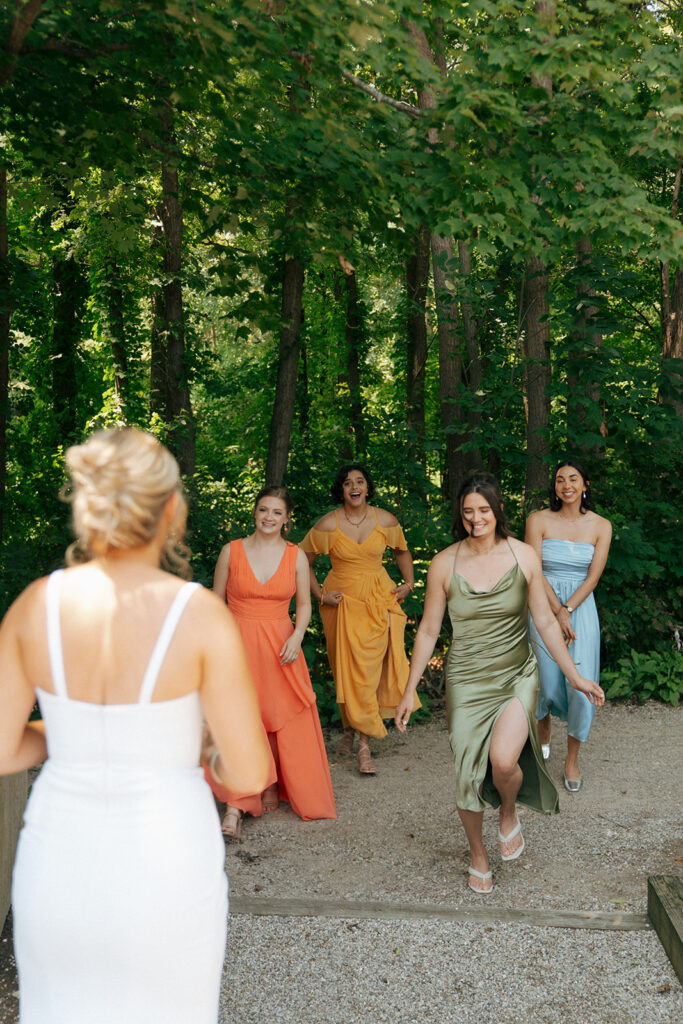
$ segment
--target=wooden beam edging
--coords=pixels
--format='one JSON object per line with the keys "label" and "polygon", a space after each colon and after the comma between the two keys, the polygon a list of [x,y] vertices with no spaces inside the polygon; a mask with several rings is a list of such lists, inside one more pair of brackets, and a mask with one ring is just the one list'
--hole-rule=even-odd
{"label": "wooden beam edging", "polygon": [[648,876],[648,916],[680,981],[683,985],[683,876]]}
{"label": "wooden beam edging", "polygon": [[598,911],[576,911],[505,908],[473,908],[453,907],[437,904],[407,904],[387,902],[343,900],[319,898],[275,898],[232,895],[230,899],[231,915],[278,916],[389,920],[419,920],[432,919],[456,922],[471,921],[481,923],[500,922],[543,927],[627,931],[646,930],[651,927],[646,914],[613,913]]}

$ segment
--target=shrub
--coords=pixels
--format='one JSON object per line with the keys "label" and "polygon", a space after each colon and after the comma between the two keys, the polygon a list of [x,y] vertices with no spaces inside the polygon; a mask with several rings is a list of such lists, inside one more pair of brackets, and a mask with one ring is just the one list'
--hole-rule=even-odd
{"label": "shrub", "polygon": [[654,697],[676,707],[683,693],[683,654],[676,651],[661,652],[656,650],[644,653],[631,649],[630,654],[619,658],[617,669],[602,671],[601,676],[601,683],[609,700],[618,697],[635,697],[642,702]]}

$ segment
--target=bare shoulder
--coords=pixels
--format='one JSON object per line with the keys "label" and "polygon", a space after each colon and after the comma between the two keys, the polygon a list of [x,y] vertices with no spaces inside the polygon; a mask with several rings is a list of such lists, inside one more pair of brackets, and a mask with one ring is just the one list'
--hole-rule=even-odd
{"label": "bare shoulder", "polygon": [[531,513],[527,519],[527,528],[537,532],[544,533],[552,521],[553,512],[548,508],[544,508]]}
{"label": "bare shoulder", "polygon": [[48,577],[44,576],[30,583],[14,601],[6,613],[2,622],[3,631],[18,633],[25,629],[30,635],[36,627],[44,628],[45,603]]}
{"label": "bare shoulder", "polygon": [[309,562],[307,557],[305,553],[301,548],[297,547],[296,568],[304,570],[308,574],[309,566]]}
{"label": "bare shoulder", "polygon": [[432,560],[429,567],[429,576],[443,581],[446,577],[449,581],[453,571],[454,561],[458,546],[458,543],[454,543],[437,553]]}
{"label": "bare shoulder", "polygon": [[612,533],[612,524],[608,519],[594,512],[592,514],[597,534],[600,539],[606,540],[611,539]]}
{"label": "bare shoulder", "polygon": [[183,620],[187,622],[189,635],[200,639],[200,647],[214,646],[221,636],[225,636],[237,628],[225,602],[213,591],[201,586],[191,598],[183,615]]}
{"label": "bare shoulder", "polygon": [[394,527],[400,525],[395,515],[384,509],[373,506],[379,525],[386,527]]}
{"label": "bare shoulder", "polygon": [[521,541],[511,536],[508,541],[517,560],[525,575],[528,579],[530,575],[540,569],[540,561],[537,554],[532,545]]}
{"label": "bare shoulder", "polygon": [[334,532],[338,525],[336,516],[334,510],[325,515],[314,525],[314,529],[323,532]]}

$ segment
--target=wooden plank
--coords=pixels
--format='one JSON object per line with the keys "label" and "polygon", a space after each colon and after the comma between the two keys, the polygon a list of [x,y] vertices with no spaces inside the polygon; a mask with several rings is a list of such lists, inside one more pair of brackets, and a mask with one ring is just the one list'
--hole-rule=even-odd
{"label": "wooden plank", "polygon": [[231,895],[230,908],[232,915],[315,917],[390,920],[413,920],[436,919],[455,922],[473,921],[482,923],[503,922],[543,927],[607,930],[647,930],[650,926],[646,914],[610,913],[595,911],[575,911],[482,907],[472,908],[420,903],[411,904],[314,898],[274,898]]}
{"label": "wooden plank", "polygon": [[648,916],[670,960],[679,980],[683,985],[683,876],[649,876],[648,881]]}

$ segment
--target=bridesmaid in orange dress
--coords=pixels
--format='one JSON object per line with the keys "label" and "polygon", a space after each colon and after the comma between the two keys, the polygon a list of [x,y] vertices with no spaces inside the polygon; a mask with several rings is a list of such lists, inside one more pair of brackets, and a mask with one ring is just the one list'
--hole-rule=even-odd
{"label": "bridesmaid in orange dress", "polygon": [[[245,796],[229,792],[208,779],[216,796],[227,805],[222,825],[223,835],[240,837],[243,814],[258,816],[276,809],[280,800],[289,802],[296,814],[304,820],[336,818],[336,809],[325,748],[312,686],[301,646],[311,613],[308,561],[298,547],[285,539],[293,506],[286,488],[269,486],[259,491],[254,507],[254,534],[223,546],[215,570],[213,590],[226,600],[240,631],[259,700],[263,724],[271,746],[278,777],[263,793]],[[289,615],[290,600],[295,595],[296,608],[295,629]]]}
{"label": "bridesmaid in orange dress", "polygon": [[[385,510],[368,504],[374,495],[374,486],[368,470],[358,463],[342,466],[335,479],[330,492],[339,507],[322,517],[301,543],[311,565],[310,580],[312,593],[319,600],[328,654],[345,733],[338,753],[351,754],[356,732],[359,736],[358,769],[361,775],[375,775],[376,768],[370,753],[369,737],[382,738],[387,733],[382,719],[393,718],[408,678],[408,664],[404,647],[405,615],[399,604],[414,587],[413,560],[397,518]],[[405,582],[396,586],[381,564],[386,547],[392,548]],[[321,588],[313,572],[313,563],[320,554],[330,555],[332,567]],[[421,707],[416,695],[412,710]]]}

